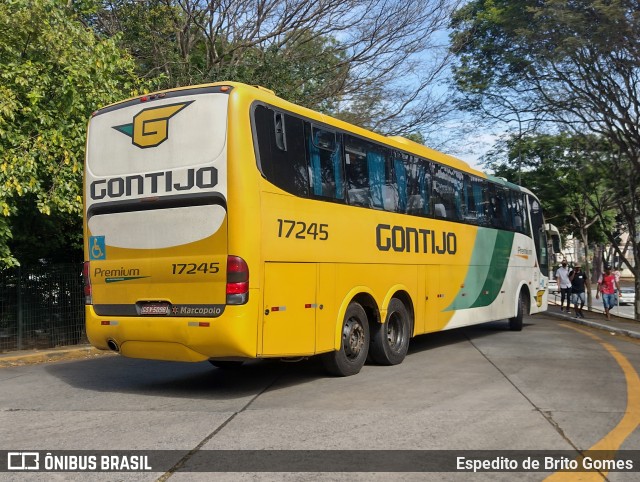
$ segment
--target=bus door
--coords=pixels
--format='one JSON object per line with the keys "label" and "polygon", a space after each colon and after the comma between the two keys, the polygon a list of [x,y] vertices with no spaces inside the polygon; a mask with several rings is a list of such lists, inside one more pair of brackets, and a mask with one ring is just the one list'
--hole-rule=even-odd
{"label": "bus door", "polygon": [[287,263],[267,262],[265,265],[263,325],[262,330],[262,356],[274,355],[285,356],[307,355],[315,353],[316,325],[316,295],[317,263]]}
{"label": "bus door", "polygon": [[437,265],[427,265],[425,268],[425,296],[424,329],[425,333],[436,331],[441,328],[440,317],[441,306],[440,277],[441,266]]}

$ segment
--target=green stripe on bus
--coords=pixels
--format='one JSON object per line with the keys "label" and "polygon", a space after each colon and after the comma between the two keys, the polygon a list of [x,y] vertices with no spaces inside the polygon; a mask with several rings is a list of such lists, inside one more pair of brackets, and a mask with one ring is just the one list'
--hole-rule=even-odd
{"label": "green stripe on bus", "polygon": [[480,295],[485,284],[491,265],[486,261],[488,253],[494,253],[498,231],[493,229],[479,228],[476,235],[476,239],[473,250],[468,269],[464,282],[464,288],[459,291],[456,297],[451,304],[444,310],[447,311],[470,308]]}
{"label": "green stripe on bus", "polygon": [[510,259],[514,236],[514,232],[498,231],[488,273],[483,286],[479,295],[475,301],[470,307],[480,307],[490,305],[497,297],[504,282]]}
{"label": "green stripe on bus", "polygon": [[[479,228],[476,237],[474,248],[464,283],[464,287],[458,293],[455,299],[444,311],[450,311],[478,307],[488,306],[496,299],[504,282],[509,263],[513,243],[514,233],[483,228]],[[489,263],[485,262],[490,252],[491,259]]]}

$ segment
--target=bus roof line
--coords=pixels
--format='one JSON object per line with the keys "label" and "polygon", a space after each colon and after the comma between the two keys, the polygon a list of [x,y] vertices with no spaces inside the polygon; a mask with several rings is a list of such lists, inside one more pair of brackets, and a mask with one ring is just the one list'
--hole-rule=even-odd
{"label": "bus roof line", "polygon": [[[135,105],[140,105],[158,100],[179,97],[187,95],[194,95],[212,93],[219,93],[228,94],[234,87],[225,83],[218,85],[204,85],[164,91],[160,91],[148,94],[144,94],[128,99],[124,101],[108,105],[94,112],[92,116],[93,117],[120,109]],[[230,87],[226,90],[220,89],[225,86]]]}

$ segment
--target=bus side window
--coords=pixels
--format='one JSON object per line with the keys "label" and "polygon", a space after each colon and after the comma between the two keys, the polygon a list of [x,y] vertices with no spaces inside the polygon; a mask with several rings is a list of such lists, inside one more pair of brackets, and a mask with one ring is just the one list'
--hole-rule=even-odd
{"label": "bus side window", "polygon": [[369,149],[366,154],[366,158],[369,176],[369,185],[371,194],[372,206],[378,208],[383,208],[383,196],[384,174],[384,157],[377,152]]}
{"label": "bus side window", "polygon": [[470,222],[480,226],[486,226],[488,223],[488,207],[489,203],[488,190],[488,184],[485,180],[472,175],[466,175],[465,178],[467,182],[466,199],[467,211],[467,215]]}
{"label": "bus side window", "polygon": [[430,165],[422,159],[408,155],[404,158],[405,172],[407,175],[407,205],[406,212],[413,215],[428,216],[431,212],[430,208],[431,188],[431,178]]}
{"label": "bus side window", "polygon": [[343,200],[344,196],[342,160],[342,150],[339,140],[341,136],[335,132],[309,125],[307,125],[307,143],[309,151],[311,181],[313,194],[320,197]]}
{"label": "bus side window", "polygon": [[393,156],[390,149],[384,149],[384,183],[382,188],[383,190],[383,209],[392,212],[399,212],[399,187],[395,175]]}
{"label": "bus side window", "polygon": [[526,199],[524,195],[525,194],[521,194],[520,201],[519,199],[520,208],[523,217],[524,233],[529,236],[531,235],[531,230],[530,219],[528,214],[528,210],[526,204]]}
{"label": "bus side window", "polygon": [[489,210],[490,214],[491,226],[492,227],[500,229],[504,227],[503,220],[503,199],[501,196],[501,187],[495,184],[490,184],[490,199]]}
{"label": "bus side window", "polygon": [[523,227],[522,218],[518,213],[517,208],[517,193],[514,191],[509,191],[509,206],[511,225],[512,229],[517,232],[522,232]]}
{"label": "bus side window", "polygon": [[548,276],[548,258],[546,234],[543,215],[541,207],[538,200],[527,194],[531,223],[532,233],[538,261],[539,269],[544,276]]}
{"label": "bus side window", "polygon": [[502,210],[501,219],[502,217],[502,229],[513,229],[513,219],[511,213],[510,191],[502,186],[500,189],[500,196],[502,200],[501,204]]}
{"label": "bus side window", "polygon": [[279,112],[274,112],[274,118],[275,142],[278,149],[282,151],[287,151],[285,130],[284,115]]}
{"label": "bus side window", "polygon": [[345,169],[348,199],[349,204],[357,206],[372,207],[372,202],[370,188],[369,172],[366,153],[360,140],[347,135],[345,135]]}
{"label": "bus side window", "polygon": [[505,187],[502,188],[503,198],[503,227],[506,229],[513,230],[515,222],[512,207],[511,194],[511,190]]}
{"label": "bus side window", "polygon": [[392,184],[391,173],[392,172],[388,165],[386,153],[375,146],[367,146],[371,148],[366,153],[369,176],[370,187],[373,207],[390,211],[396,211],[397,203],[397,197],[395,188]]}
{"label": "bus side window", "polygon": [[505,188],[506,187],[495,185],[495,195],[494,200],[495,204],[494,211],[494,217],[495,227],[502,229],[513,229],[513,221],[511,215],[509,196],[509,189]]}
{"label": "bus side window", "polygon": [[398,200],[397,188],[394,183],[391,155],[389,150],[373,143],[345,134],[345,163],[347,187],[349,203],[354,205],[377,208],[395,212],[397,210]]}
{"label": "bus side window", "polygon": [[490,202],[490,185],[487,180],[481,179],[478,186],[474,188],[474,196],[482,198],[482,203],[483,209],[481,210],[482,216],[482,226],[490,226],[491,221]]}
{"label": "bus side window", "polygon": [[517,231],[530,236],[529,220],[527,214],[526,204],[523,193],[519,193],[514,192],[512,195],[514,199],[515,225],[516,232]]}
{"label": "bus side window", "polygon": [[462,201],[463,209],[463,219],[467,222],[474,224],[478,223],[477,222],[477,209],[474,196],[473,197],[472,178],[469,174],[464,174],[463,179],[463,184],[462,193],[463,197]]}
{"label": "bus side window", "polygon": [[463,207],[462,203],[463,191],[463,174],[459,171],[442,165],[436,164],[434,174],[434,185],[433,189],[434,195],[434,204],[437,208],[435,212],[437,217],[445,217],[452,220],[463,220]]}
{"label": "bus side window", "polygon": [[306,197],[309,193],[309,178],[304,140],[304,122],[299,118],[273,110],[261,105],[257,105],[253,117],[257,142],[257,159],[262,173],[267,180],[283,190],[295,195]]}
{"label": "bus side window", "polygon": [[396,158],[393,160],[395,177],[398,193],[398,201],[397,212],[403,213],[407,212],[407,175],[403,161],[397,157],[396,153]]}

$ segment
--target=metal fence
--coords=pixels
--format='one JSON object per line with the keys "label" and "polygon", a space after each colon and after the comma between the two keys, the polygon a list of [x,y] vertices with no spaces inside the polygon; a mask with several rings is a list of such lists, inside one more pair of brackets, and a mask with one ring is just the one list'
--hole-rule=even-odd
{"label": "metal fence", "polygon": [[81,264],[57,264],[28,267],[19,267],[0,271],[0,352],[17,350],[51,348],[57,346],[72,345],[87,341],[84,326],[84,306]]}

